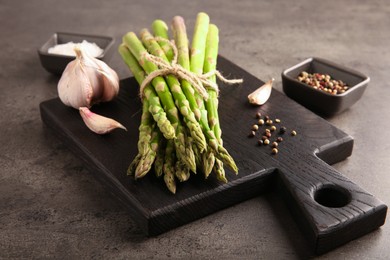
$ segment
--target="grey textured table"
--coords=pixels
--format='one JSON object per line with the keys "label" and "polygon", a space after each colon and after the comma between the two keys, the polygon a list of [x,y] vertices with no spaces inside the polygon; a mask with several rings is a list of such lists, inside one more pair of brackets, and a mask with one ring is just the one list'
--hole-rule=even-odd
{"label": "grey textured table", "polygon": [[[114,199],[72,153],[41,123],[38,106],[40,102],[57,96],[56,86],[58,79],[45,71],[40,65],[36,50],[56,31],[110,35],[116,38],[115,49],[124,33],[148,27],[156,17],[169,22],[174,15],[183,15],[191,31],[197,13],[202,10],[209,14],[213,23],[219,25],[221,42],[220,53],[259,78],[264,80],[275,77],[275,89],[282,90],[280,74],[282,70],[308,57],[314,56],[323,57],[370,75],[371,81],[362,99],[348,111],[327,120],[356,139],[352,157],[333,166],[353,181],[389,205],[390,201],[390,162],[389,158],[390,121],[389,104],[390,88],[387,80],[390,69],[390,5],[384,1],[273,1],[162,1],[68,1],[16,1],[0,0],[0,7],[0,91],[0,258],[157,258],[194,258],[295,259],[311,257],[305,241],[280,197],[273,193],[257,197],[156,237],[146,239],[121,204]],[[325,259],[390,259],[390,227],[387,223],[379,229],[319,257]],[[131,76],[118,55],[114,54],[109,64],[123,78]]]}

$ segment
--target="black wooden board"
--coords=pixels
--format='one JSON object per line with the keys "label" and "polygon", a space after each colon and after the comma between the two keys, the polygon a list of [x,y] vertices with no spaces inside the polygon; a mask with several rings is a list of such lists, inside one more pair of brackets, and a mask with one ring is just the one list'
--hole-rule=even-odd
{"label": "black wooden board", "polygon": [[[193,175],[186,183],[178,183],[177,194],[173,195],[167,190],[162,179],[158,179],[151,171],[145,178],[136,181],[131,177],[126,175],[126,169],[137,152],[138,131],[141,104],[137,94],[138,85],[133,78],[122,80],[119,96],[111,102],[94,106],[92,111],[116,119],[127,127],[128,132],[117,130],[108,135],[100,136],[89,131],[83,123],[77,110],[64,106],[59,99],[44,101],[40,106],[42,119],[76,155],[83,160],[90,171],[124,204],[146,234],[156,235],[210,214],[216,211],[271,190],[281,193],[292,213],[315,253],[321,254],[377,228],[385,222],[387,206],[370,194],[339,173],[329,165],[345,159],[352,154],[353,138],[274,89],[268,102],[260,107],[251,106],[247,100],[247,95],[264,83],[221,56],[217,62],[219,70],[229,78],[244,78],[244,84],[229,86],[220,83],[220,117],[223,133],[224,145],[235,159],[239,169],[238,177],[227,169],[228,184],[220,184],[213,175],[205,181],[202,174]],[[250,127],[256,122],[255,115],[257,111],[272,118],[279,118],[289,130],[295,129],[299,135],[293,137],[285,134],[277,155],[271,155],[271,148],[267,146],[258,146],[255,138],[248,138]]]}

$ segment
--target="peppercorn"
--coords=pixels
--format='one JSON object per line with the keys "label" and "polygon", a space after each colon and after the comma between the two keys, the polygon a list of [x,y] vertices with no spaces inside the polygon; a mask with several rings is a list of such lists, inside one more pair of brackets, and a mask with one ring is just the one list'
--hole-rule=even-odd
{"label": "peppercorn", "polygon": [[276,142],[280,142],[279,143],[283,141],[283,138],[282,137],[278,137],[276,140],[278,141]]}
{"label": "peppercorn", "polygon": [[248,136],[249,137],[253,137],[257,134],[256,133],[255,131],[251,131]]}
{"label": "peppercorn", "polygon": [[262,115],[261,114],[259,111],[257,114],[256,112],[256,118],[259,119],[260,119]]}
{"label": "peppercorn", "polygon": [[277,146],[278,148],[278,142],[275,141],[272,143],[272,147],[276,148]]}
{"label": "peppercorn", "polygon": [[296,136],[297,134],[297,133],[294,129],[291,133],[292,136]]}
{"label": "peppercorn", "polygon": [[278,119],[275,119],[276,124],[277,123],[280,123],[281,121],[281,120],[277,118]]}
{"label": "peppercorn", "polygon": [[267,125],[272,125],[273,121],[270,119],[269,118],[266,122]]}
{"label": "peppercorn", "polygon": [[268,139],[268,137],[264,135],[262,137],[263,142],[264,141],[267,139]]}
{"label": "peppercorn", "polygon": [[279,132],[280,134],[284,134],[286,132],[287,128],[283,126],[283,127],[280,128]]}
{"label": "peppercorn", "polygon": [[273,135],[269,132],[266,132],[265,135],[268,139],[269,138]]}
{"label": "peppercorn", "polygon": [[332,79],[330,75],[326,74],[322,74],[318,73],[310,74],[306,72],[301,72],[301,74],[297,77],[298,81],[305,83],[310,86],[314,88],[328,93],[334,95],[340,94],[345,92],[345,87],[348,88],[344,82],[340,80],[336,80]]}
{"label": "peppercorn", "polygon": [[255,131],[257,131],[259,128],[259,126],[255,124],[252,126],[252,130]]}
{"label": "peppercorn", "polygon": [[264,140],[260,139],[257,141],[258,145],[263,145],[263,141]]}
{"label": "peppercorn", "polygon": [[265,139],[263,143],[265,144],[263,145],[268,145],[270,143],[269,139]]}
{"label": "peppercorn", "polygon": [[272,154],[274,154],[274,155],[278,153],[278,149],[277,148],[273,148],[272,150]]}
{"label": "peppercorn", "polygon": [[265,121],[270,120],[270,118],[267,114],[265,117],[264,115],[264,119]]}
{"label": "peppercorn", "polygon": [[272,132],[276,130],[276,127],[275,126],[271,126],[270,131],[271,129],[271,133]]}
{"label": "peppercorn", "polygon": [[259,127],[260,126],[264,125],[264,123],[265,123],[263,119],[259,119],[258,122]]}

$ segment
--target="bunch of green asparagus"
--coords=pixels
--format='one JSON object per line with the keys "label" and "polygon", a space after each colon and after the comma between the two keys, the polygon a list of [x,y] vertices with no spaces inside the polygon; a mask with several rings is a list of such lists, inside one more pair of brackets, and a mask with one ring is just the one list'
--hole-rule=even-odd
{"label": "bunch of green asparagus", "polygon": [[[189,81],[184,78],[169,73],[165,75],[159,74],[144,86],[142,96],[142,115],[139,130],[138,153],[129,166],[127,174],[135,176],[136,179],[143,177],[153,168],[156,175],[163,176],[166,186],[172,193],[176,193],[176,179],[182,182],[188,180],[191,173],[203,172],[206,178],[213,172],[220,181],[227,182],[223,165],[228,165],[237,175],[238,169],[233,159],[223,145],[218,114],[218,94],[215,89],[205,86],[208,95],[206,99],[199,93]],[[141,86],[147,76],[160,69],[159,65],[147,58],[146,54],[150,54],[170,64],[177,53],[177,63],[184,69],[199,75],[207,73],[216,69],[219,42],[218,29],[214,24],[210,24],[210,19],[206,13],[198,13],[191,45],[189,45],[184,19],[179,16],[173,18],[171,26],[175,46],[169,45],[168,26],[163,20],[155,20],[152,25],[152,33],[147,29],[141,30],[139,38],[134,32],[130,32],[123,36],[123,41],[119,47],[119,53]],[[216,84],[216,76],[213,75],[208,79]]]}

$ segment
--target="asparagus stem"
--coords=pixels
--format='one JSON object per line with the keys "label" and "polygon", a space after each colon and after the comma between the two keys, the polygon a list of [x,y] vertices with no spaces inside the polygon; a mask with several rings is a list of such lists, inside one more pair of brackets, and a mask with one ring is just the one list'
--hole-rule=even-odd
{"label": "asparagus stem", "polygon": [[148,102],[144,101],[143,105],[142,110],[141,122],[139,128],[139,139],[137,144],[138,148],[138,152],[137,156],[133,159],[132,163],[129,165],[127,173],[129,175],[131,175],[137,172],[138,165],[139,165],[144,156],[148,155],[150,152],[150,145],[152,130],[154,126],[154,122],[152,117],[148,110]]}
{"label": "asparagus stem", "polygon": [[182,162],[183,161],[178,160],[176,163],[175,168],[175,175],[181,183],[182,182],[187,181],[189,179],[190,175],[190,170],[187,165]]}
{"label": "asparagus stem", "polygon": [[127,170],[127,175],[134,175],[135,173],[135,171],[139,163],[142,156],[139,152],[130,164]]}
{"label": "asparagus stem", "polygon": [[[152,24],[152,30],[154,34],[154,36],[163,38],[167,40],[169,40],[168,32],[168,28],[167,24],[163,21],[158,19],[159,20],[155,20]],[[169,61],[172,61],[174,54],[172,48],[167,42],[158,40],[158,43],[163,50],[166,56]]]}
{"label": "asparagus stem", "polygon": [[163,172],[164,157],[166,144],[166,139],[162,138],[161,138],[156,156],[154,163],[154,170],[157,177],[158,177],[162,176]]}
{"label": "asparagus stem", "polygon": [[203,169],[202,169],[206,179],[207,179],[211,172],[213,168],[215,163],[215,159],[214,152],[210,149],[205,152],[201,154],[202,158],[202,163],[201,165]]}
{"label": "asparagus stem", "polygon": [[150,170],[155,160],[158,149],[159,144],[162,137],[161,133],[157,127],[154,127],[152,131],[150,145],[150,149],[147,150],[147,153],[142,156],[138,165],[135,172],[135,177],[136,179],[144,177]]}
{"label": "asparagus stem", "polygon": [[[207,14],[203,13],[199,13],[196,21],[191,49],[190,64],[191,71],[199,74],[203,73],[204,63],[210,62],[205,58],[207,38],[209,27],[209,18]],[[214,139],[208,139],[209,143],[209,146],[213,148],[215,152],[215,156],[230,167],[234,171],[238,174],[238,169],[233,159],[227,151],[215,138],[215,135],[213,131],[208,131],[207,127],[204,131],[206,130],[209,137],[210,138],[214,137]],[[208,121],[208,112],[205,108],[203,100],[199,94],[195,93],[197,100],[198,105],[201,111],[201,121],[203,121],[203,125],[207,124],[209,129]],[[212,41],[219,38],[217,34],[217,37],[211,36],[211,41],[207,42],[210,44],[214,44]],[[215,33],[214,29],[211,33]],[[215,62],[216,65],[216,59]]]}
{"label": "asparagus stem", "polygon": [[[166,114],[164,110],[161,105],[160,100],[155,91],[151,85],[147,85],[144,91],[145,97],[148,101],[149,106],[148,110],[152,115],[158,126],[160,130],[164,135],[165,138],[170,139],[175,138],[175,130],[174,128],[168,119]],[[126,45],[121,44],[118,50],[124,61],[129,68],[140,85],[145,78],[145,72],[140,66],[135,58],[130,52]]]}
{"label": "asparagus stem", "polygon": [[[182,66],[185,69],[190,70],[189,50],[189,46],[186,29],[185,23],[183,18],[179,16],[175,16],[172,21],[172,29],[176,46],[178,50],[178,64]],[[191,85],[187,80],[182,79],[181,82],[182,89],[188,100],[191,108],[197,120],[200,121],[201,115],[196,99],[194,95],[195,91]]]}
{"label": "asparagus stem", "polygon": [[198,13],[195,25],[190,54],[190,70],[197,74],[203,74],[203,66],[205,53],[207,33],[208,33],[209,21],[209,16],[205,13],[202,12]]}
{"label": "asparagus stem", "polygon": [[174,149],[174,144],[173,140],[169,140],[168,139],[167,144],[165,151],[165,156],[163,168],[164,176],[164,181],[168,189],[174,194],[176,193],[175,173],[175,165],[176,159]]}
{"label": "asparagus stem", "polygon": [[[206,149],[206,140],[201,128],[192,111],[190,107],[189,102],[183,92],[181,88],[179,81],[174,75],[170,74],[165,77],[168,84],[170,90],[175,100],[176,105],[179,109],[184,121],[189,129],[190,129],[190,133],[194,140],[194,141],[198,146],[201,152]],[[161,58],[167,62],[169,62],[163,51],[157,42],[147,29],[143,29],[141,32],[141,38],[143,43],[146,47],[149,52],[154,55]]]}
{"label": "asparagus stem", "polygon": [[[218,51],[219,37],[219,32],[218,27],[210,23],[206,41],[205,58],[203,68],[203,72],[207,73],[211,71],[216,70]],[[218,107],[218,95],[216,91],[212,88],[208,88],[207,91],[209,95],[208,99],[205,103],[208,113],[208,119],[209,125],[218,141],[222,144],[220,122],[219,124]],[[214,74],[210,79],[211,81],[216,82],[216,77]]]}
{"label": "asparagus stem", "polygon": [[139,139],[137,144],[138,148],[138,152],[142,155],[146,154],[150,147],[149,145],[151,140],[151,134],[154,127],[154,121],[151,115],[148,110],[148,105],[149,107],[147,100],[144,100],[143,104],[142,105],[142,111],[141,120],[139,128]]}
{"label": "asparagus stem", "polygon": [[[219,32],[218,28],[214,24],[210,24],[209,26],[207,38],[206,43],[205,56],[205,60],[203,70],[204,73],[207,73],[216,69],[218,52],[219,36]],[[210,127],[214,133],[220,145],[223,145],[222,138],[222,132],[220,126],[218,111],[218,95],[216,91],[212,88],[208,88],[208,92],[209,98],[206,102],[206,107],[208,111],[208,120]],[[227,180],[225,176],[225,171],[223,167],[223,162],[217,158],[214,165],[214,172],[216,173],[217,179],[227,184]],[[211,81],[216,82],[216,77],[214,74],[210,79]]]}
{"label": "asparagus stem", "polygon": [[224,170],[222,161],[218,159],[216,159],[214,166],[214,171],[216,174],[217,179],[222,182],[226,183],[229,181],[226,178],[225,174],[225,170]]}
{"label": "asparagus stem", "polygon": [[[167,111],[167,117],[175,129],[176,138],[174,143],[175,143],[176,152],[180,160],[182,160],[192,169],[196,168],[194,156],[190,154],[190,151],[186,150],[185,141],[184,135],[182,129],[182,124],[179,117],[178,111],[175,105],[173,98],[169,89],[163,77],[159,76],[152,79],[152,84],[160,99],[163,105],[165,111]],[[156,65],[146,59],[147,51],[140,40],[138,38],[133,32],[129,32],[123,37],[123,41],[145,71],[145,72],[149,74],[158,69]]]}

